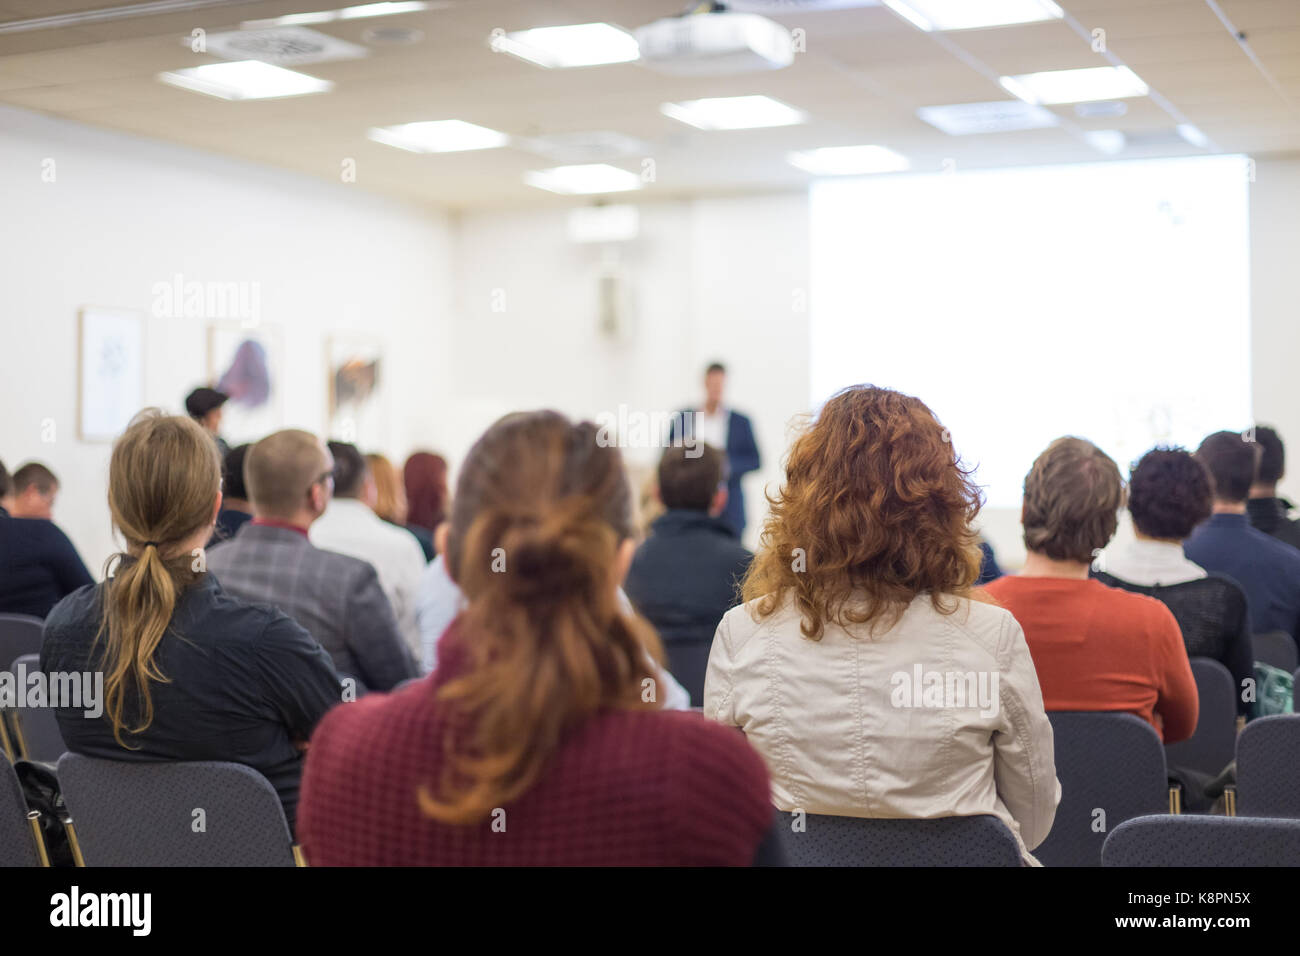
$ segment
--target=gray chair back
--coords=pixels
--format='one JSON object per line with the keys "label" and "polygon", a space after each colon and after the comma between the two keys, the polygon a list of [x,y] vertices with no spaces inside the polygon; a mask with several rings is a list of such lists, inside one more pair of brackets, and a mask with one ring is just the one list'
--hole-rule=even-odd
{"label": "gray chair back", "polygon": [[1102,845],[1107,833],[1127,819],[1168,810],[1168,786],[1164,749],[1153,727],[1133,714],[1109,712],[1049,712],[1054,732],[1056,773],[1062,789],[1062,796],[1049,837],[1031,852],[1046,866],[1100,866]]}
{"label": "gray chair back", "polygon": [[1289,672],[1295,671],[1299,662],[1296,641],[1287,633],[1280,630],[1258,634],[1253,634],[1251,638],[1254,659]]}
{"label": "gray chair back", "polygon": [[43,622],[41,618],[26,615],[12,614],[0,614],[0,670],[10,670],[13,662],[20,656],[30,654],[39,654],[41,645]]}
{"label": "gray chair back", "polygon": [[778,812],[778,841],[789,866],[809,867],[826,866],[868,867],[933,866],[955,867],[996,866],[1014,867],[1022,865],[1020,850],[1014,837],[1004,823],[996,817],[988,815],[931,819],[881,819],[809,814],[803,815],[804,831],[793,830],[796,818],[792,814]]}
{"label": "gray chair back", "polygon": [[6,760],[0,760],[0,867],[40,867],[42,863],[28,816],[28,808],[17,776],[12,765]]}
{"label": "gray chair back", "polygon": [[[19,707],[9,711],[17,737],[16,743],[25,759],[55,765],[66,750],[57,721],[55,706],[41,707]],[[25,665],[28,674],[40,671],[39,655],[22,655],[14,661],[13,667],[16,672],[20,665]]]}
{"label": "gray chair back", "polygon": [[1165,747],[1167,765],[1171,767],[1188,768],[1215,777],[1233,760],[1236,741],[1237,691],[1231,672],[1221,663],[1210,658],[1194,657],[1190,662],[1199,697],[1199,720],[1191,738]]}
{"label": "gray chair back", "polygon": [[279,798],[269,782],[258,772],[241,764],[224,762],[144,762],[104,760],[66,752],[58,763],[58,775],[86,866],[161,866],[166,867],[295,866],[292,839]]}
{"label": "gray chair back", "polygon": [[1300,787],[1297,783],[1297,770],[1300,766],[1300,714],[1284,714],[1258,718],[1247,724],[1237,741],[1237,815],[1245,817],[1300,818]]}
{"label": "gray chair back", "polygon": [[1104,867],[1290,867],[1300,866],[1300,820],[1189,815],[1154,815],[1128,820],[1113,830],[1105,842],[1102,855]]}

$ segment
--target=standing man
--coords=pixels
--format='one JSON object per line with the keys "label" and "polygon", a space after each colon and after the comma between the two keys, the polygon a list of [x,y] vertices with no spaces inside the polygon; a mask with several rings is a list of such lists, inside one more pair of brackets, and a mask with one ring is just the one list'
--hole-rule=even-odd
{"label": "standing man", "polygon": [[670,427],[669,443],[675,444],[681,441],[679,427],[684,427],[684,439],[686,443],[700,442],[714,446],[725,453],[727,465],[725,470],[728,494],[725,509],[719,517],[740,538],[746,525],[744,499],[741,481],[744,475],[760,468],[760,456],[750,418],[723,405],[727,369],[719,362],[708,365],[705,375],[705,402],[703,407],[684,410],[679,419],[675,417]]}
{"label": "standing man", "polygon": [[193,418],[212,436],[218,447],[223,462],[231,450],[219,433],[223,414],[222,407],[229,398],[227,394],[209,387],[201,387],[192,391],[185,400],[186,411]]}

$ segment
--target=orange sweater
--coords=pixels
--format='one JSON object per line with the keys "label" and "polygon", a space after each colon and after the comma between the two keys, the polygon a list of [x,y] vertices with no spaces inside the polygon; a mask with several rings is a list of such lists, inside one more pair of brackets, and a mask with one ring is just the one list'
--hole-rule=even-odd
{"label": "orange sweater", "polygon": [[1046,711],[1125,711],[1141,717],[1153,725],[1166,744],[1188,739],[1196,728],[1199,706],[1198,695],[1179,627],[1168,607],[1153,598],[1112,588],[1093,580],[1007,576],[990,583],[986,589],[1021,623],[1037,671]]}

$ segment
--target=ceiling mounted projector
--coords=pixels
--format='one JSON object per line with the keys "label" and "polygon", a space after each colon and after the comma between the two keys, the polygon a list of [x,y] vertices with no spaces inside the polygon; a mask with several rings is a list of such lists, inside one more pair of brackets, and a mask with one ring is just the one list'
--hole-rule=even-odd
{"label": "ceiling mounted projector", "polygon": [[792,36],[788,28],[757,14],[732,12],[715,3],[711,10],[658,20],[635,31],[642,64],[657,71],[678,75],[709,75],[741,73],[784,68],[792,63],[794,53]]}

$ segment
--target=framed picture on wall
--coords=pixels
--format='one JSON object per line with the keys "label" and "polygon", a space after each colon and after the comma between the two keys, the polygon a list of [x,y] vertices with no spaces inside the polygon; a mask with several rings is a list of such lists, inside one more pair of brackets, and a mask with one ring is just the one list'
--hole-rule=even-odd
{"label": "framed picture on wall", "polygon": [[385,447],[387,443],[386,400],[387,387],[382,343],[377,337],[362,333],[340,333],[329,336],[326,342],[328,407],[327,412],[327,433],[330,438],[353,443],[365,448]]}
{"label": "framed picture on wall", "polygon": [[212,322],[208,328],[208,361],[207,378],[214,388],[231,397],[223,407],[222,434],[232,447],[247,442],[254,442],[284,426],[283,335],[278,326],[263,324],[247,327],[238,322]]}
{"label": "framed picture on wall", "polygon": [[78,439],[88,442],[111,442],[124,430],[134,415],[143,407],[144,385],[144,328],[142,314],[133,311],[87,306],[80,311],[78,333]]}

